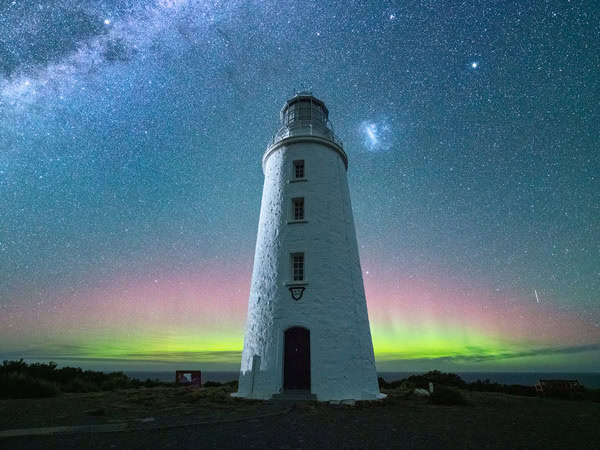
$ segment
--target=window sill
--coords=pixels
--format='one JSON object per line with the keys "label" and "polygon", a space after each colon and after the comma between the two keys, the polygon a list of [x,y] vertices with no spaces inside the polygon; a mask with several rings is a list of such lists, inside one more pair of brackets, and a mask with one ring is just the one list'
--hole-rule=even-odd
{"label": "window sill", "polygon": [[306,179],[308,178],[296,178],[288,180],[288,183],[303,182],[309,181]]}
{"label": "window sill", "polygon": [[285,286],[307,286],[309,282],[305,281],[287,281],[286,283],[285,281]]}
{"label": "window sill", "polygon": [[286,223],[289,224],[295,224],[308,223],[308,221],[306,220],[295,220],[291,221],[287,221]]}

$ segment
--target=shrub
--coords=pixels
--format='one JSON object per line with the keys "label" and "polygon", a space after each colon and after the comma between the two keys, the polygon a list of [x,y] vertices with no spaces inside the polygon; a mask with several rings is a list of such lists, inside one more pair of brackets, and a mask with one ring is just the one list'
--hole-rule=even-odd
{"label": "shrub", "polygon": [[192,394],[193,400],[200,400],[221,402],[227,400],[231,400],[230,394],[230,390],[224,387],[205,388],[199,389]]}
{"label": "shrub", "polygon": [[52,397],[57,395],[61,392],[55,384],[39,378],[32,377],[26,374],[18,373],[2,373],[0,376],[0,398],[29,398]]}
{"label": "shrub", "polygon": [[410,391],[410,392],[414,391],[417,387],[415,384],[407,381],[402,381],[400,384],[399,388],[404,391]]}
{"label": "shrub", "polygon": [[378,382],[380,390],[381,389],[388,389],[390,388],[390,384],[382,377],[378,377]]}
{"label": "shrub", "polygon": [[461,377],[453,373],[446,373],[435,370],[419,375],[412,375],[407,378],[387,383],[382,377],[378,377],[379,387],[385,389],[399,389],[406,390],[418,388],[429,389],[429,383],[432,382],[435,386],[439,385],[460,388],[464,388],[468,385]]}
{"label": "shrub", "polygon": [[172,386],[175,384],[173,383],[163,382],[156,378],[157,379],[146,379],[145,381],[141,382],[138,381],[140,380],[134,379],[131,381],[135,382],[139,382],[139,384],[135,384],[135,387],[139,387],[142,386],[147,388],[151,388],[161,386]]}
{"label": "shrub", "polygon": [[[172,386],[175,384],[162,382],[157,379],[141,381],[137,379],[133,379],[122,372],[115,372],[107,373],[88,370],[72,367],[57,368],[57,364],[53,362],[28,364],[21,359],[17,361],[4,361],[0,367],[0,398],[30,398],[57,395],[60,391],[77,393],[86,392],[106,391],[118,389],[147,387],[151,388],[159,386]],[[237,380],[226,383],[207,382],[206,386],[220,387],[230,393],[237,389]]]}
{"label": "shrub", "polygon": [[224,386],[230,387],[231,388],[236,391],[237,391],[238,387],[238,380],[235,380],[231,381],[224,383]]}
{"label": "shrub", "polygon": [[403,379],[401,380],[397,380],[390,383],[389,384],[389,389],[413,390],[417,387],[414,383],[413,383]]}
{"label": "shrub", "polygon": [[216,387],[226,387],[231,388],[235,390],[237,390],[238,386],[238,380],[235,380],[223,383],[219,382],[207,381],[203,384],[203,387],[209,388]]}
{"label": "shrub", "polygon": [[[88,370],[84,371],[80,368],[68,367],[58,369],[55,362],[28,364],[22,360],[16,361],[4,361],[0,368],[0,376],[7,376],[11,374],[18,374],[49,383],[64,392],[91,392],[103,390],[110,390],[134,387],[138,388],[142,386],[153,387],[168,384],[155,380],[147,380],[143,382],[129,377],[122,372],[107,373]],[[8,384],[4,383],[3,390],[9,392]]]}
{"label": "shrub", "polygon": [[64,392],[77,393],[94,392],[100,390],[100,388],[97,384],[86,381],[78,377],[77,377],[69,381],[60,385],[62,391]]}
{"label": "shrub", "polygon": [[429,382],[433,382],[436,386],[438,385],[462,388],[466,386],[467,384],[461,377],[453,373],[446,373],[435,370],[421,375],[414,375],[409,377],[405,380],[400,380],[410,382],[414,384],[419,388],[428,389],[429,387]]}
{"label": "shrub", "polygon": [[462,405],[467,403],[462,393],[457,389],[438,387],[433,392],[430,397],[431,402],[435,404],[444,405]]}
{"label": "shrub", "polygon": [[528,396],[536,396],[536,391],[534,386],[510,385],[500,384],[496,382],[492,382],[488,379],[484,380],[479,380],[469,383],[465,388],[472,391],[485,392],[499,392],[513,395]]}
{"label": "shrub", "polygon": [[386,382],[384,378],[380,377],[378,379],[380,389],[385,389],[392,390],[392,389],[404,391],[413,391],[417,387],[414,383],[406,381],[406,379],[391,381],[393,382]]}
{"label": "shrub", "polygon": [[600,403],[600,389],[591,389],[586,391],[586,395],[589,400]]}
{"label": "shrub", "polygon": [[132,386],[131,379],[123,374],[118,374],[119,373],[102,382],[100,386],[101,390],[105,391],[119,389],[125,389]]}

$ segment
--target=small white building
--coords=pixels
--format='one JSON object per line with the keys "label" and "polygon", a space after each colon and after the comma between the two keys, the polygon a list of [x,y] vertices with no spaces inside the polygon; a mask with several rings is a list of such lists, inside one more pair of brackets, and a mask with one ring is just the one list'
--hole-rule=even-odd
{"label": "small white building", "polygon": [[301,92],[285,103],[281,111],[282,126],[269,143],[262,163],[265,176],[238,392],[234,395],[247,398],[268,399],[277,394],[302,391],[314,394],[318,400],[375,399],[383,396],[379,390],[360,262],[347,179],[348,159],[341,142],[333,132],[328,120],[328,110],[324,103],[309,92]]}

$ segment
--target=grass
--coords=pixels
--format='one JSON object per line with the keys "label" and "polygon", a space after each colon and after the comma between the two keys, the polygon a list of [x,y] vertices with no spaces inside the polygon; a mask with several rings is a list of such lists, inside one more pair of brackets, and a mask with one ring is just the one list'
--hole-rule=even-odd
{"label": "grass", "polygon": [[465,398],[461,391],[457,389],[453,388],[437,387],[434,391],[430,396],[430,401],[435,404],[442,405],[452,406],[453,405],[463,405],[467,403]]}
{"label": "grass", "polygon": [[56,396],[60,393],[60,389],[56,384],[40,378],[35,378],[23,373],[14,373],[4,373],[0,374],[0,398],[35,398],[52,397]]}
{"label": "grass", "polygon": [[58,369],[55,362],[29,364],[22,360],[16,361],[4,361],[0,368],[0,398],[35,398],[56,396],[63,392],[78,393],[108,391],[118,389],[164,386],[171,385],[168,383],[163,383],[157,380],[140,381],[129,377],[122,372],[105,373],[87,370],[85,371],[80,368],[66,367]]}

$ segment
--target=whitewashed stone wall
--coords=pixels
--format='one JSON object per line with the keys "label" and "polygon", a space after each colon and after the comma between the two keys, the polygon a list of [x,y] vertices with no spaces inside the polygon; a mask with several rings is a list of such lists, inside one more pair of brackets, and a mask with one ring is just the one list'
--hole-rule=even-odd
{"label": "whitewashed stone wall", "polygon": [[[316,139],[310,142],[293,138],[282,141],[278,149],[267,155],[263,165],[265,177],[248,312],[238,395],[242,397],[267,399],[283,389],[283,363],[284,331],[291,326],[301,326],[310,330],[311,352],[311,390],[319,400],[376,399],[379,392],[360,263],[344,161],[338,152]],[[288,285],[291,281],[290,253],[304,252],[306,289],[299,302],[292,299]],[[304,197],[306,223],[289,224],[293,197]],[[305,181],[293,182],[293,160],[305,160]]]}

